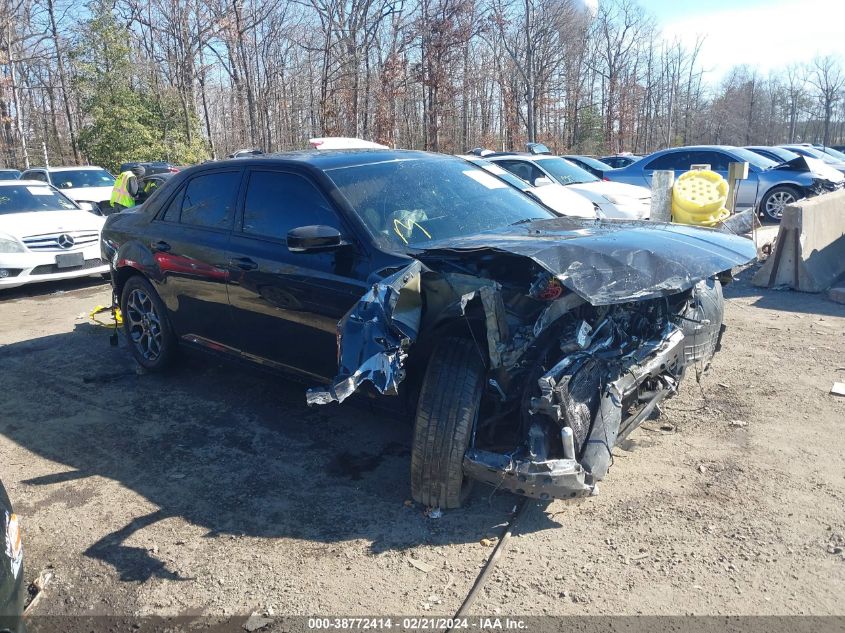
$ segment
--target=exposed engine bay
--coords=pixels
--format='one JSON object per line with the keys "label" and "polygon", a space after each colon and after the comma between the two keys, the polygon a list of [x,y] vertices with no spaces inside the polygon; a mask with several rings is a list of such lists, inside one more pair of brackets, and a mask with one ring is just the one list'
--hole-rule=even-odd
{"label": "exposed engine bay", "polygon": [[[429,249],[402,269],[378,281],[338,326],[340,373],[332,387],[309,389],[308,400],[312,405],[344,400],[366,382],[384,394],[396,394],[414,357],[423,355],[444,331],[459,328],[472,339],[486,367],[486,388],[463,462],[465,476],[539,500],[590,495],[611,466],[613,447],[656,411],[661,401],[675,393],[687,370],[706,368],[718,346],[722,330],[723,302],[720,282],[730,280],[731,267],[745,265],[752,258],[735,252],[732,256],[709,245],[710,263],[695,257],[692,246],[681,258],[640,251],[622,256],[624,252],[560,245],[538,251],[532,241],[533,257],[517,251],[523,244],[481,249]],[[694,275],[684,268],[685,260],[698,267]]]}

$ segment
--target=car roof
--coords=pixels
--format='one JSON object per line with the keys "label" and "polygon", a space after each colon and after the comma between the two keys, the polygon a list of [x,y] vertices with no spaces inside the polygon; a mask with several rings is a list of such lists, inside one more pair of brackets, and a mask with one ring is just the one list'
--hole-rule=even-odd
{"label": "car roof", "polygon": [[414,150],[368,149],[316,150],[311,149],[252,156],[247,158],[229,159],[213,162],[203,163],[201,167],[216,166],[233,166],[242,167],[248,165],[268,166],[274,164],[281,165],[295,163],[311,165],[321,170],[325,170],[401,160],[456,160],[453,156]]}
{"label": "car roof", "polygon": [[97,166],[92,166],[68,166],[46,167],[41,166],[39,167],[32,167],[25,171],[42,170],[47,171],[52,173],[55,172],[71,171],[82,170],[100,170],[105,171],[104,168]]}
{"label": "car roof", "polygon": [[35,180],[16,179],[14,180],[0,180],[0,187],[7,186],[19,186],[17,185],[31,186],[48,187],[52,189],[52,185],[43,181]]}

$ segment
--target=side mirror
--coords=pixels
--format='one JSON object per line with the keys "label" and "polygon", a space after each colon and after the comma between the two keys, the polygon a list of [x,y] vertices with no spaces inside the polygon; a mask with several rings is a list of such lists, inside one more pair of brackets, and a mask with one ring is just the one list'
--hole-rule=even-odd
{"label": "side mirror", "polygon": [[342,237],[339,231],[332,227],[324,225],[311,225],[295,228],[289,231],[287,235],[287,244],[289,251],[293,252],[302,253],[331,250],[336,249],[343,245]]}
{"label": "side mirror", "polygon": [[77,202],[77,206],[81,208],[80,209],[91,212],[94,212],[94,207],[92,203],[88,202],[80,201],[81,202]]}
{"label": "side mirror", "polygon": [[542,176],[535,179],[534,184],[535,187],[540,187],[550,185],[554,183],[549,177]]}

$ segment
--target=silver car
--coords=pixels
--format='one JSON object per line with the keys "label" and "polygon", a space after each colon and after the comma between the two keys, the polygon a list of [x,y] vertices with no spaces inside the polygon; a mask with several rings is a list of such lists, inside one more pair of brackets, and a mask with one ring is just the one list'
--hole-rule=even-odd
{"label": "silver car", "polygon": [[749,179],[741,181],[737,188],[736,208],[737,212],[752,208],[772,221],[780,221],[785,206],[805,197],[841,187],[843,180],[842,176],[821,163],[816,161],[799,159],[785,163],[778,163],[746,149],[730,146],[709,145],[674,148],[658,151],[626,167],[609,171],[604,177],[614,181],[637,185],[651,185],[653,172],[657,170],[674,170],[677,176],[689,170],[692,165],[709,165],[711,169],[727,179],[729,164],[733,162],[749,162]]}

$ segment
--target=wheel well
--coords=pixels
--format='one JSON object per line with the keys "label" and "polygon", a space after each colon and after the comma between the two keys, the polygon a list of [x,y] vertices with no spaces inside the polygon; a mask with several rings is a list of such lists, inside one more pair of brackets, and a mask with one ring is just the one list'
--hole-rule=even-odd
{"label": "wheel well", "polygon": [[125,285],[129,278],[136,275],[143,276],[139,270],[130,266],[124,266],[113,271],[112,275],[114,292],[117,300],[119,302]]}

